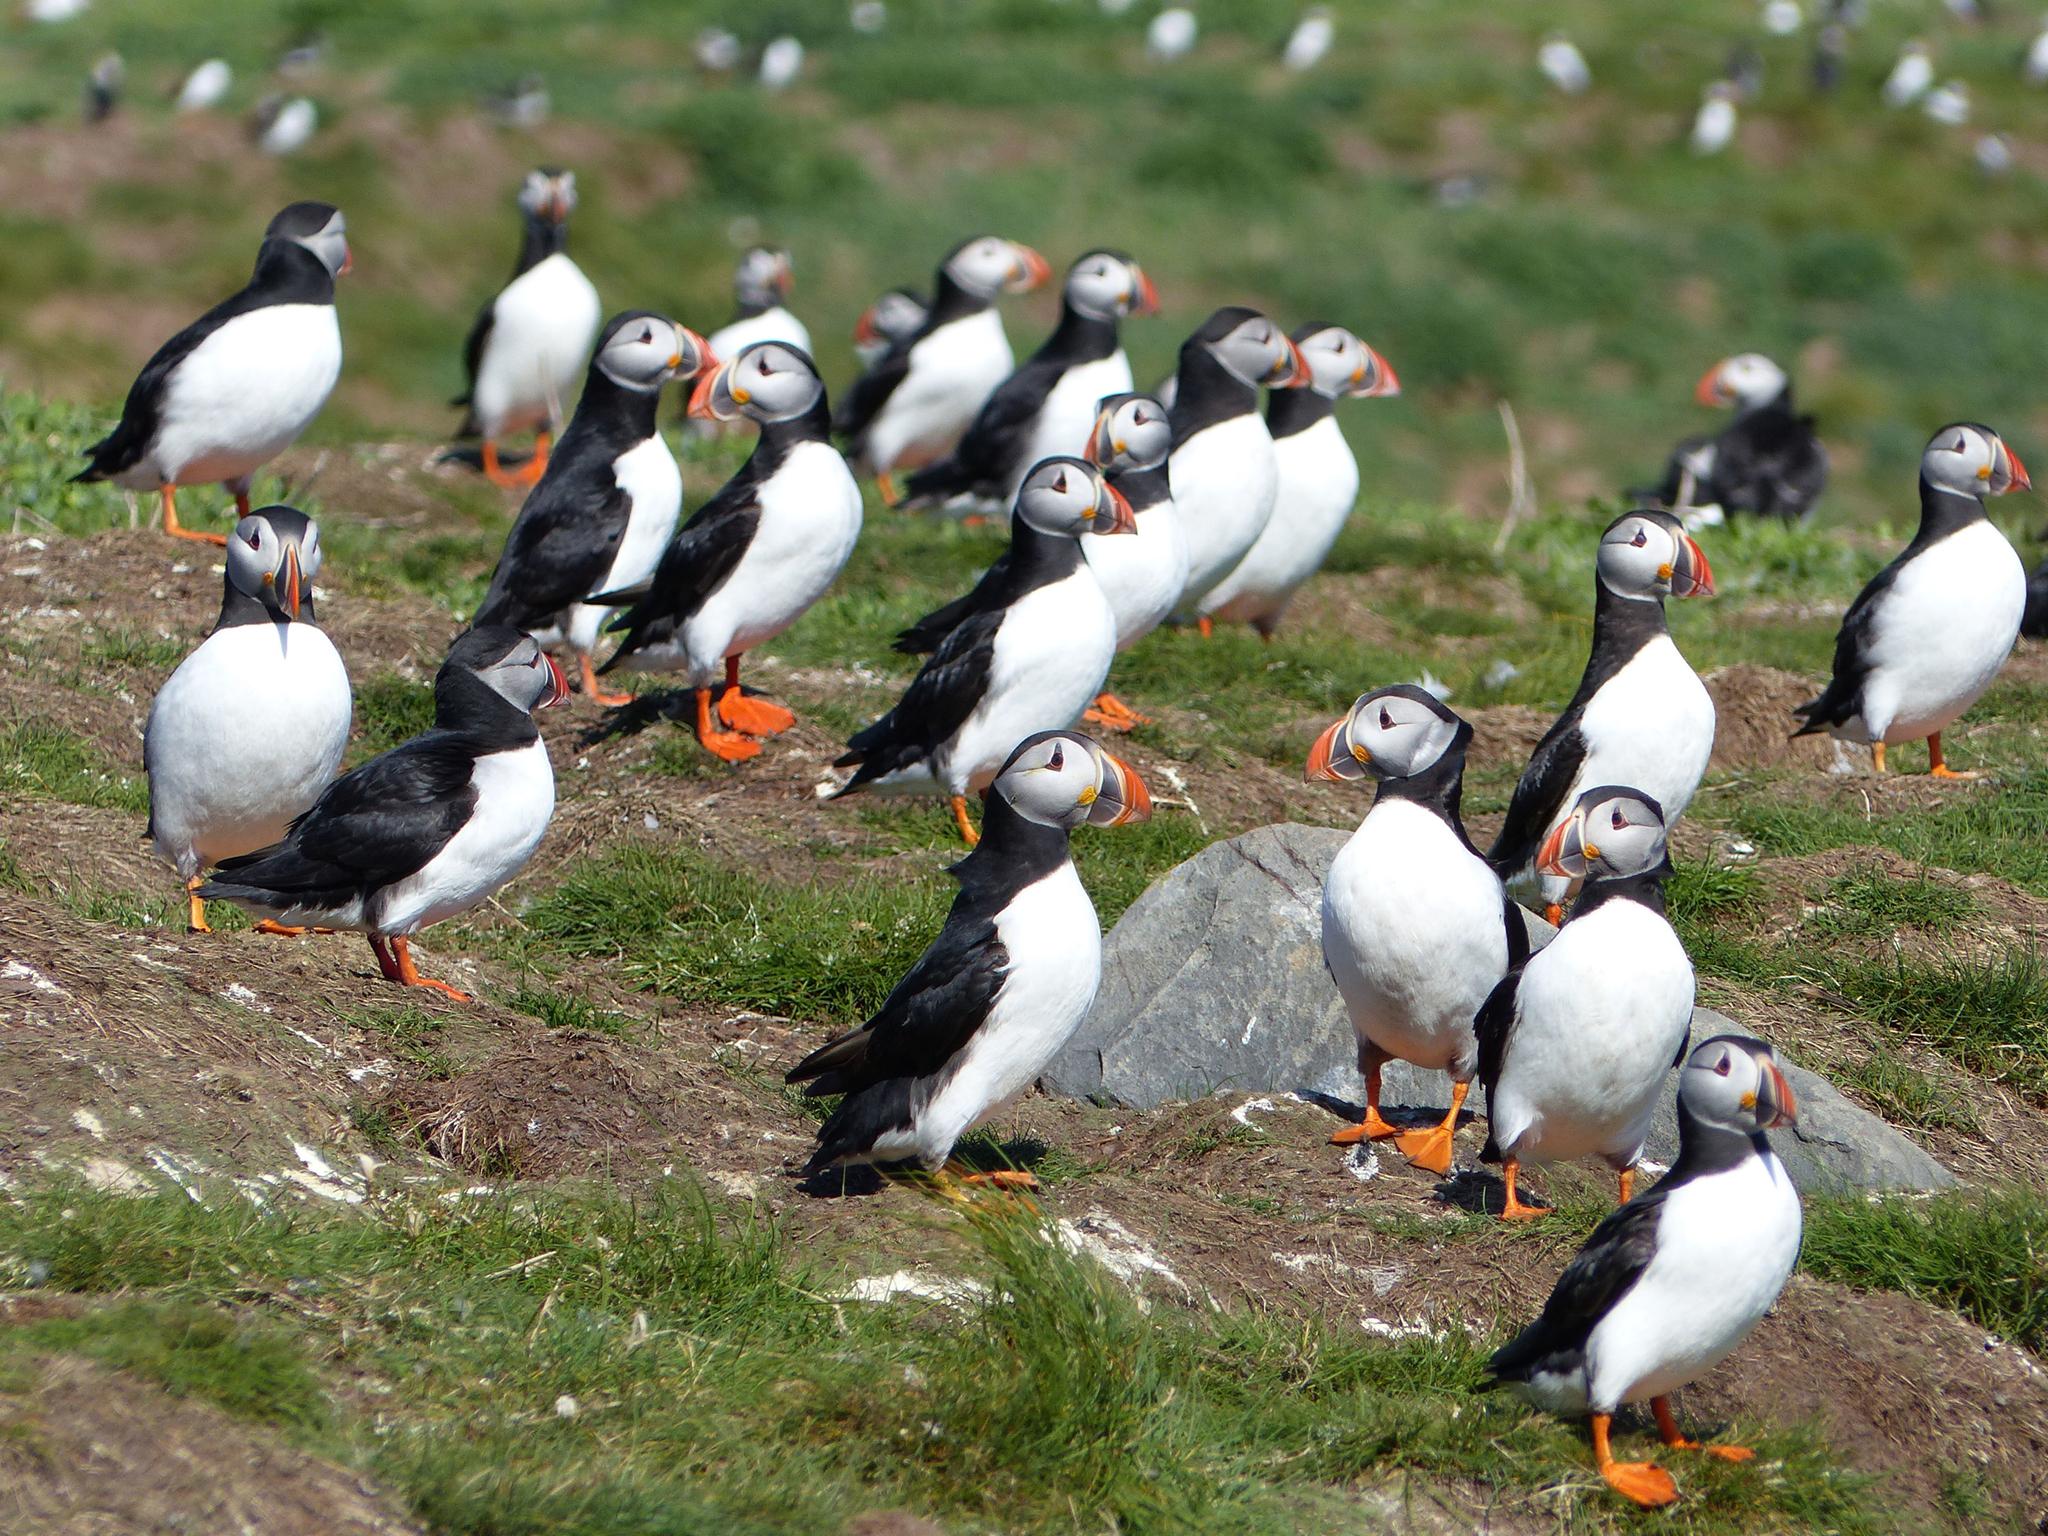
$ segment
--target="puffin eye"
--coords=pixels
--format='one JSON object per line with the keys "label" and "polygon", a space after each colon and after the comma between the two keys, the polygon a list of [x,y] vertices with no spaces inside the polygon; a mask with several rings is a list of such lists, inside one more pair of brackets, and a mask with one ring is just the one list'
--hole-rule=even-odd
{"label": "puffin eye", "polygon": [[1714,1070],[1717,1075],[1725,1077],[1729,1075],[1731,1068],[1731,1059],[1725,1052],[1715,1065]]}
{"label": "puffin eye", "polygon": [[1968,442],[1965,436],[1959,435],[1951,451],[1960,454],[1967,450]]}
{"label": "puffin eye", "polygon": [[1059,494],[1067,493],[1068,487],[1066,473],[1062,470],[1058,474],[1052,489]]}
{"label": "puffin eye", "polygon": [[1639,528],[1630,542],[1633,547],[1641,548],[1645,546],[1647,542],[1646,533]]}
{"label": "puffin eye", "polygon": [[261,549],[261,526],[252,529],[245,537],[247,542],[252,549]]}
{"label": "puffin eye", "polygon": [[1383,705],[1379,713],[1379,725],[1382,730],[1390,730],[1394,728],[1395,723],[1388,709]]}
{"label": "puffin eye", "polygon": [[1628,823],[1622,812],[1617,808],[1612,811],[1611,823],[1613,830],[1620,831],[1626,828]]}
{"label": "puffin eye", "polygon": [[1060,771],[1064,765],[1064,755],[1063,744],[1055,742],[1048,765],[1054,771]]}

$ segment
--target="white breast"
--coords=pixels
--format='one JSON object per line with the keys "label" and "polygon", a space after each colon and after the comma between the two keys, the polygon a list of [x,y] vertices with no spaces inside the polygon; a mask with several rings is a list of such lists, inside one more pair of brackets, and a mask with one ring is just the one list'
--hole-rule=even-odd
{"label": "white breast", "polygon": [[1620,1405],[1671,1393],[1712,1368],[1740,1344],[1779,1296],[1798,1258],[1802,1225],[1800,1199],[1775,1154],[1746,1159],[1732,1169],[1691,1180],[1671,1192],[1659,1221],[1655,1253],[1646,1272],[1594,1329],[1587,1346],[1588,1397],[1595,1411],[1612,1412]]}
{"label": "white breast", "polygon": [[1325,417],[1299,432],[1274,441],[1278,486],[1271,518],[1245,557],[1201,601],[1199,610],[1225,620],[1260,623],[1268,629],[1277,623],[1293,593],[1319,568],[1356,503],[1360,477],[1357,462],[1334,417]]}
{"label": "white breast", "polygon": [[1170,497],[1136,514],[1136,528],[1132,534],[1088,537],[1081,541],[1082,552],[1112,608],[1119,652],[1151,632],[1172,613],[1187,582],[1188,555],[1173,501]]}
{"label": "white breast", "polygon": [[473,909],[515,877],[538,848],[553,813],[556,783],[543,740],[531,744],[479,758],[471,779],[477,793],[472,815],[441,850],[416,873],[373,895],[374,930],[388,936],[409,936],[430,925]]}
{"label": "white breast", "polygon": [[1484,861],[1464,846],[1443,819],[1410,802],[1396,800],[1377,805],[1333,861],[1323,887],[1322,928],[1324,957],[1359,1036],[1398,1058],[1469,1081],[1477,1065],[1473,1018],[1507,968],[1502,887]]}
{"label": "white breast", "polygon": [[1635,902],[1616,899],[1571,922],[1529,962],[1518,987],[1518,1015],[1488,1112],[1501,1151],[1535,1163],[1599,1155],[1623,1166],[1637,1158],[1666,1075],[1688,1032],[1694,1000],[1694,969],[1665,919]]}
{"label": "white breast", "polygon": [[570,409],[602,320],[599,297],[593,285],[565,253],[548,256],[507,285],[494,302],[493,319],[472,392],[473,409],[485,436],[495,437],[562,420]]}
{"label": "white breast", "polygon": [[953,449],[987,398],[1012,370],[1014,359],[999,312],[992,307],[943,325],[916,343],[909,353],[908,371],[875,416],[867,435],[867,458],[876,472],[887,472],[899,463],[912,467],[942,457]]}
{"label": "white breast", "polygon": [[255,309],[223,323],[172,370],[159,407],[160,425],[147,455],[117,482],[135,489],[153,489],[164,483],[184,484],[237,480],[252,473],[296,440],[318,414],[338,379],[343,350],[333,305],[281,304]]}
{"label": "white breast", "polygon": [[[650,578],[676,529],[684,490],[680,471],[667,443],[658,435],[629,449],[613,463],[614,482],[629,496],[628,523],[610,568],[592,592],[607,592],[635,587]],[[567,628],[568,641],[581,655],[592,653],[604,622],[615,610],[606,606],[583,603],[573,607]]]}
{"label": "white breast", "polygon": [[1189,556],[1190,572],[1182,606],[1191,609],[1251,549],[1271,517],[1279,478],[1271,436],[1263,420],[1255,413],[1247,413],[1200,431],[1172,453],[1170,475],[1177,513]]}
{"label": "white breast", "polygon": [[1132,373],[1125,352],[1119,349],[1106,358],[1078,365],[1064,372],[1047,395],[1025,449],[1014,468],[1009,494],[1013,497],[1032,465],[1049,456],[1083,454],[1103,396],[1131,392]]}
{"label": "white breast", "polygon": [[1587,748],[1583,767],[1557,818],[1561,821],[1582,790],[1604,784],[1633,786],[1657,799],[1670,825],[1682,815],[1706,770],[1715,735],[1715,709],[1705,687],[1668,635],[1653,638],[1599,688],[1587,702],[1579,726]]}
{"label": "white breast", "polygon": [[781,633],[818,601],[836,580],[855,547],[863,521],[859,489],[841,454],[828,443],[807,442],[796,445],[759,489],[761,513],[752,541],[730,575],[683,628],[684,646],[692,687],[709,686],[719,673],[725,658],[748,650]]}
{"label": "white breast", "polygon": [[346,745],[352,713],[350,684],[341,659],[326,635],[312,624],[246,624],[216,631],[180,664],[154,700],[145,732],[144,756],[150,784],[151,824],[157,850],[185,879],[226,858],[256,851],[282,840],[290,821],[308,809],[337,773]]}
{"label": "white breast", "polygon": [[1009,956],[1002,985],[983,1025],[937,1081],[933,1094],[916,1116],[912,1134],[917,1154],[930,1167],[942,1163],[959,1137],[988,1110],[1032,1083],[1081,1024],[1092,1004],[1100,979],[1101,938],[1097,915],[1070,861],[1016,895],[996,920],[997,933]]}
{"label": "white breast", "polygon": [[1864,684],[1859,717],[1838,733],[1857,740],[1880,738],[1889,743],[1916,740],[1947,726],[1967,710],[1996,677],[2015,644],[2026,598],[2026,572],[2020,559],[1998,528],[1987,520],[1974,522],[1930,546],[1901,569],[1877,606],[1867,652],[1872,669]]}
{"label": "white breast", "polygon": [[766,342],[781,342],[795,347],[807,353],[811,352],[811,339],[805,325],[786,308],[775,306],[755,316],[737,320],[714,332],[707,340],[712,353],[721,363],[733,359],[748,346]]}

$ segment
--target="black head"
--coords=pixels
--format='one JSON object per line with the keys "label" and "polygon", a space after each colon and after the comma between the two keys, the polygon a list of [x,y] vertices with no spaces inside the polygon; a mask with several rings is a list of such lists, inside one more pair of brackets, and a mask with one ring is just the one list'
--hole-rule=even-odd
{"label": "black head", "polygon": [[557,704],[569,695],[561,669],[530,635],[512,626],[488,625],[471,629],[454,642],[435,679],[437,716],[452,704],[459,712],[478,681],[507,703],[525,714]]}
{"label": "black head", "polygon": [[272,218],[265,232],[265,242],[284,241],[300,245],[317,257],[333,277],[345,276],[352,266],[352,257],[347,243],[345,223],[342,213],[336,206],[325,202],[305,201],[289,205]]}

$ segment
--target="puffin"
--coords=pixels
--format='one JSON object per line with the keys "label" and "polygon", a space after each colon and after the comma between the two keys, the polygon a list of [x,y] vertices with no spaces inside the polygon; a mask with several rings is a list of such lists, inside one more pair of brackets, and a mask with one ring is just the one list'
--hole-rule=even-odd
{"label": "puffin", "polygon": [[[1710,759],[1716,728],[1715,707],[1705,687],[1669,637],[1663,598],[1711,596],[1713,576],[1703,550],[1670,513],[1640,508],[1616,519],[1602,534],[1597,554],[1592,650],[1576,693],[1536,746],[1511,798],[1503,826],[1486,857],[1504,881],[1527,877],[1540,849],[1589,786],[1606,783],[1632,784],[1654,797],[1674,825],[1696,791]],[[1558,922],[1566,884],[1550,878],[1539,882],[1549,922]]]}
{"label": "puffin", "polygon": [[783,342],[807,354],[811,351],[811,338],[805,325],[785,307],[793,285],[793,269],[789,251],[778,247],[754,246],[744,252],[736,267],[733,282],[736,306],[733,319],[709,337],[711,351],[720,359],[732,359],[750,344],[765,341]]}
{"label": "puffin", "polygon": [[[722,423],[745,417],[759,426],[759,440],[745,465],[674,536],[642,589],[605,594],[631,606],[610,625],[625,637],[604,667],[683,674],[695,692],[697,736],[706,750],[730,763],[758,755],[761,740],[795,724],[793,712],[740,689],[741,654],[782,633],[823,596],[846,564],[863,525],[860,491],[845,461],[830,441],[830,414],[824,385],[808,353],[782,342],[755,343],[699,380],[690,405],[691,416]],[[723,688],[713,708],[712,687],[723,668]]]}
{"label": "puffin", "polygon": [[662,314],[633,310],[612,319],[601,336],[574,415],[537,486],[520,509],[473,625],[507,625],[534,634],[545,647],[567,646],[577,658],[584,694],[607,706],[628,702],[631,696],[601,690],[591,657],[611,608],[588,600],[595,594],[646,583],[675,532],[684,492],[680,470],[656,423],[661,390],[671,379],[694,379],[713,363],[705,340]]}
{"label": "puffin", "polygon": [[980,511],[1008,504],[1026,471],[1046,456],[1080,452],[1103,397],[1132,390],[1132,372],[1118,334],[1122,317],[1157,313],[1157,289],[1133,259],[1117,251],[1094,250],[1076,259],[1066,275],[1059,323],[1047,340],[990,395],[950,455],[911,474],[905,486],[905,507],[963,505]]}
{"label": "puffin", "polygon": [[[574,172],[544,167],[528,173],[518,199],[525,226],[512,280],[480,310],[465,343],[464,364],[469,388],[450,403],[469,408],[457,436],[482,438],[482,469],[493,482],[505,486],[534,485],[545,471],[551,433],[566,413],[566,396],[585,369],[603,317],[596,289],[567,254],[567,221],[577,202]],[[529,429],[537,431],[534,456],[517,472],[501,468],[498,443],[507,435]]]}
{"label": "puffin", "polygon": [[1689,522],[1712,524],[1735,512],[1775,515],[1788,522],[1806,518],[1826,487],[1829,456],[1815,431],[1813,417],[1795,412],[1791,382],[1781,366],[1759,353],[1744,353],[1719,361],[1701,377],[1695,395],[1702,405],[1735,408],[1735,420],[1716,436],[1684,439],[1671,453],[1662,483],[1630,492],[1631,497],[1676,509],[1701,509]]}
{"label": "puffin", "polygon": [[914,335],[925,321],[930,308],[921,296],[909,289],[900,287],[887,290],[865,309],[853,329],[853,349],[863,370],[871,368],[881,361],[896,343]]}
{"label": "puffin", "polygon": [[[1096,911],[1072,863],[1068,834],[1079,825],[1117,826],[1146,821],[1152,806],[1145,784],[1135,771],[1083,733],[1054,729],[1027,735],[1008,752],[990,783],[982,841],[950,871],[961,886],[940,932],[870,1020],[805,1057],[786,1074],[812,1098],[844,1095],[821,1127],[804,1176],[847,1164],[908,1162],[953,1181],[948,1161],[959,1138],[996,1104],[1029,1086],[1057,1054],[1090,1010],[1101,975],[1101,933]],[[962,1183],[1034,1188],[1037,1180],[1019,1169],[960,1177]]]}
{"label": "puffin", "polygon": [[[1269,429],[1257,411],[1259,387],[1298,388],[1310,383],[1309,367],[1297,344],[1272,320],[1255,310],[1235,306],[1218,309],[1181,347],[1170,417],[1174,440],[1169,469],[1177,515],[1187,545],[1190,569],[1180,608],[1190,611],[1246,556],[1269,521],[1278,489],[1278,466]],[[1210,633],[1211,620],[1199,613],[1201,633]]]}
{"label": "puffin", "polygon": [[1198,611],[1212,620],[1249,622],[1269,642],[1294,594],[1321,565],[1356,502],[1360,479],[1357,461],[1335,419],[1336,402],[1342,398],[1384,398],[1398,395],[1401,387],[1393,370],[1375,350],[1342,326],[1319,323],[1302,326],[1291,335],[1312,375],[1307,386],[1270,392],[1266,421],[1278,467],[1278,484],[1272,516],[1246,555],[1199,603]]}
{"label": "puffin", "polygon": [[267,226],[250,283],[164,343],[133,382],[116,429],[85,451],[89,462],[74,481],[109,481],[127,488],[160,492],[165,534],[225,546],[226,535],[185,529],[176,515],[175,490],[181,486],[219,480],[235,499],[238,517],[249,515],[252,474],[297,439],[322,409],[339,376],[343,352],[334,304],[334,279],[350,271],[351,259],[342,212],[329,203],[300,201],[281,210]]}
{"label": "puffin", "polygon": [[847,441],[849,459],[876,478],[886,501],[895,502],[894,468],[926,464],[951,452],[987,399],[1012,371],[1014,358],[996,302],[1002,294],[1028,292],[1050,277],[1050,264],[1032,248],[994,236],[976,236],[955,247],[937,269],[933,299],[922,324],[857,380],[843,401],[834,427]]}
{"label": "puffin", "polygon": [[1994,431],[1976,423],[1954,423],[1936,433],[1923,453],[1920,470],[1921,520],[1912,542],[1868,583],[1847,611],[1837,637],[1831,680],[1821,695],[1794,710],[1802,722],[1795,736],[1825,731],[1839,739],[1870,744],[1875,772],[1885,772],[1887,745],[1927,738],[1932,777],[1948,780],[1975,778],[1946,766],[1940,734],[1969,708],[1997,676],[2018,636],[2027,604],[2028,577],[2016,551],[1985,513],[1984,498],[2032,488],[2023,463]]}
{"label": "puffin", "polygon": [[1502,1219],[1529,1219],[1544,1213],[1520,1201],[1516,1184],[1521,1164],[1601,1156],[1618,1170],[1620,1202],[1626,1203],[1666,1072],[1685,1058],[1695,994],[1694,968],[1665,915],[1663,883],[1671,873],[1664,808],[1638,789],[1604,784],[1586,791],[1546,840],[1538,864],[1549,874],[1585,882],[1567,920],[1551,943],[1495,985],[1475,1016],[1479,1078],[1487,1089],[1489,1135],[1482,1159],[1502,1162],[1506,1189]]}
{"label": "puffin", "polygon": [[1721,153],[1734,139],[1738,124],[1739,88],[1728,80],[1714,80],[1706,86],[1689,135],[1690,152],[1696,156],[1705,157]]}
{"label": "puffin", "polygon": [[[1378,787],[1368,814],[1331,864],[1322,889],[1321,916],[1324,959],[1352,1020],[1366,1093],[1365,1120],[1332,1135],[1334,1145],[1390,1138],[1411,1164],[1447,1176],[1456,1123],[1479,1065],[1473,1018],[1504,976],[1527,961],[1531,947],[1522,915],[1466,834],[1461,817],[1462,776],[1473,727],[1420,687],[1404,684],[1368,692],[1317,738],[1305,774],[1310,781],[1377,780]],[[1451,1075],[1451,1105],[1441,1124],[1402,1134],[1379,1114],[1382,1070],[1390,1058]]]}
{"label": "puffin", "polygon": [[210,932],[199,890],[203,869],[275,843],[333,780],[346,748],[352,716],[352,690],[342,658],[315,621],[313,587],[322,562],[318,526],[297,509],[282,504],[263,507],[240,520],[226,546],[222,604],[214,628],[163,684],[151,706],[143,739],[150,800],[148,837],[186,885],[191,932]]}
{"label": "puffin", "polygon": [[1131,505],[1099,468],[1078,457],[1044,459],[1026,476],[1013,508],[1009,557],[985,574],[897,705],[854,736],[834,766],[856,770],[831,799],[873,788],[906,792],[938,790],[948,796],[959,834],[971,848],[977,839],[964,797],[987,787],[1020,737],[1032,731],[1069,726],[1102,689],[1117,644],[1114,612],[1080,550],[1081,537],[1129,534],[1136,523]]}
{"label": "puffin", "polygon": [[1927,92],[1933,83],[1933,61],[1928,45],[1920,39],[1909,39],[1902,47],[1894,67],[1887,77],[1881,92],[1885,104],[1896,111],[1911,105]]}
{"label": "puffin", "polygon": [[224,861],[197,893],[203,900],[225,900],[266,917],[365,932],[385,980],[468,1001],[453,985],[419,975],[409,944],[419,929],[474,909],[518,874],[541,843],[554,809],[553,770],[532,713],[565,699],[568,687],[559,667],[535,639],[507,625],[467,630],[452,646],[434,681],[434,728],[368,761],[333,782],[274,845]]}
{"label": "puffin", "polygon": [[1563,1272],[1538,1318],[1490,1358],[1487,1388],[1506,1386],[1548,1412],[1588,1416],[1597,1468],[1609,1486],[1641,1506],[1667,1505],[1678,1497],[1674,1479],[1655,1463],[1616,1461],[1610,1443],[1612,1417],[1623,1405],[1648,1400],[1666,1450],[1698,1450],[1730,1462],[1750,1461],[1754,1452],[1738,1445],[1702,1445],[1683,1436],[1670,1407],[1669,1394],[1703,1375],[1736,1349],[1773,1305],[1797,1263],[1802,1237],[1802,1202],[1765,1133],[1797,1124],[1797,1100],[1768,1043],[1732,1033],[1705,1040],[1686,1059],[1676,1095],[1680,1153],[1666,1176],[1604,1219]]}

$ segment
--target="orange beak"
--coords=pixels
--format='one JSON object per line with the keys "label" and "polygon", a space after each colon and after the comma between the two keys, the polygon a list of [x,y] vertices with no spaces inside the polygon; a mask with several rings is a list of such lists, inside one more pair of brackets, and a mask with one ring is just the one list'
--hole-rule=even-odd
{"label": "orange beak", "polygon": [[[699,374],[687,408],[687,416],[703,420],[720,421],[731,419],[734,412],[720,410],[716,402],[721,381],[725,381],[732,364],[718,365],[706,348],[704,355],[708,362]],[[728,380],[725,387],[726,399],[733,399]]]}
{"label": "orange beak", "polygon": [[1130,312],[1135,316],[1145,316],[1157,314],[1160,307],[1160,299],[1155,286],[1149,276],[1133,264],[1132,269],[1137,279],[1138,290]]}
{"label": "orange beak", "polygon": [[344,260],[336,275],[340,277],[349,275],[353,268],[353,249],[344,243]]}
{"label": "orange beak", "polygon": [[1099,412],[1082,455],[1087,461],[1101,467],[1112,454],[1109,434],[1113,413],[1107,409]]}
{"label": "orange beak", "polygon": [[1716,407],[1727,402],[1720,378],[1723,363],[1717,363],[1699,379],[1695,392],[1695,400],[1703,406]]}
{"label": "orange beak", "polygon": [[1108,782],[1095,803],[1098,808],[1108,801],[1114,808],[1111,814],[1095,824],[1113,826],[1147,822],[1152,815],[1152,800],[1142,779],[1130,765],[1106,751],[1102,754]]}
{"label": "orange beak", "polygon": [[1797,1115],[1797,1102],[1793,1089],[1774,1061],[1767,1065],[1776,1095],[1776,1112],[1767,1123],[1767,1127],[1785,1126],[1795,1124]]}
{"label": "orange beak", "polygon": [[1290,338],[1285,338],[1291,368],[1286,374],[1280,374],[1277,365],[1274,376],[1268,380],[1272,388],[1298,388],[1308,386],[1314,378],[1305,356],[1298,345]]}
{"label": "orange beak", "polygon": [[1114,486],[1104,483],[1110,517],[1109,526],[1105,529],[1096,529],[1098,533],[1110,535],[1135,533],[1137,529],[1134,509],[1125,495]]}
{"label": "orange beak", "polygon": [[1557,877],[1569,877],[1571,872],[1563,868],[1561,863],[1567,831],[1573,823],[1568,818],[1550,832],[1541,846],[1536,859],[1536,867],[1539,872]]}
{"label": "orange beak", "polygon": [[1366,374],[1374,381],[1370,387],[1360,392],[1364,397],[1372,398],[1396,397],[1402,392],[1397,375],[1381,354],[1369,346],[1365,348],[1371,361]]}
{"label": "orange beak", "polygon": [[2024,466],[2016,452],[2000,439],[2000,446],[2006,456],[2010,479],[2005,491],[2032,490],[2031,481]]}
{"label": "orange beak", "polygon": [[1691,536],[1685,535],[1684,541],[1688,554],[1688,570],[1689,582],[1683,590],[1674,587],[1674,597],[1714,596],[1715,591],[1713,576],[1710,564],[1703,550]]}
{"label": "orange beak", "polygon": [[550,670],[552,681],[550,693],[543,699],[538,707],[549,708],[561,703],[569,697],[569,687],[561,667],[551,654],[543,653],[543,657],[546,661]]}
{"label": "orange beak", "polygon": [[1305,771],[1305,781],[1342,781],[1344,776],[1333,768],[1332,763],[1336,740],[1348,717],[1335,721],[1320,734],[1310,750]]}
{"label": "orange beak", "polygon": [[299,617],[302,604],[302,585],[300,564],[296,548],[288,547],[285,553],[286,567],[284,606],[290,617],[295,620]]}
{"label": "orange beak", "polygon": [[871,306],[863,312],[857,321],[852,334],[855,343],[862,346],[879,345],[884,339],[874,320],[874,306]]}
{"label": "orange beak", "polygon": [[1019,270],[1014,273],[1009,287],[1012,292],[1028,292],[1044,284],[1052,275],[1052,267],[1045,257],[1032,248],[1012,242],[1019,261]]}

